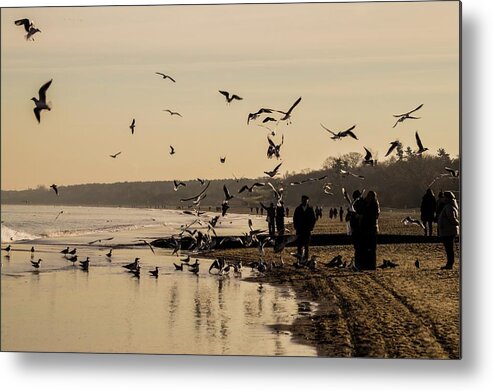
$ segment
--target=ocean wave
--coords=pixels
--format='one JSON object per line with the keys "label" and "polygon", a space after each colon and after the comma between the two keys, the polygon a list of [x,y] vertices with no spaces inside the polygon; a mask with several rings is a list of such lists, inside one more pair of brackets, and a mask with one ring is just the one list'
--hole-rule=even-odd
{"label": "ocean wave", "polygon": [[136,230],[142,228],[148,228],[152,227],[159,226],[159,224],[148,224],[144,225],[126,224],[116,225],[89,229],[86,228],[76,229],[58,230],[48,231],[41,234],[39,237],[46,238],[68,237],[89,235],[103,233],[111,233],[116,232]]}
{"label": "ocean wave", "polygon": [[1,238],[2,242],[14,242],[24,240],[32,240],[37,239],[40,237],[33,234],[23,231],[16,230],[9,227],[3,224],[1,224]]}

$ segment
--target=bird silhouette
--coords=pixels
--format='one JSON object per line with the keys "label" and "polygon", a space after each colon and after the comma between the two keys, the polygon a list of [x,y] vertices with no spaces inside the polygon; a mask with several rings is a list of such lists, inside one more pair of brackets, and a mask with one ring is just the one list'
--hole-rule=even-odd
{"label": "bird silhouette", "polygon": [[114,159],[122,153],[123,152],[119,152],[113,155],[110,154],[109,156],[112,158],[114,158]]}
{"label": "bird silhouette", "polygon": [[405,121],[403,120],[410,119],[420,119],[420,117],[416,117],[409,115],[420,109],[423,105],[424,104],[420,104],[419,106],[412,110],[406,113],[402,114],[394,115],[394,117],[398,118],[396,122],[393,127],[394,128],[396,127],[398,123],[401,123]]}
{"label": "bird silhouette", "polygon": [[30,261],[33,267],[37,269],[39,269],[40,265],[40,264],[43,260],[42,259],[38,259],[38,261],[32,261],[32,260]]}
{"label": "bird silhouette", "polygon": [[155,270],[153,270],[149,271],[149,274],[154,277],[157,278],[159,274],[159,267],[157,266],[156,265]]}
{"label": "bird silhouette", "polygon": [[226,160],[226,156],[222,157],[220,157],[220,163],[223,163],[224,164]]}
{"label": "bird silhouette", "polygon": [[135,119],[133,119],[131,125],[128,127],[131,129],[131,133],[134,134],[135,126],[136,126],[135,123],[136,122]]}
{"label": "bird silhouette", "polygon": [[175,180],[173,181],[174,185],[174,191],[179,191],[177,190],[181,187],[186,187],[186,183],[182,182],[179,182]]}
{"label": "bird silhouette", "polygon": [[53,184],[49,187],[53,189],[56,195],[57,195],[59,194],[57,185],[55,184]]}
{"label": "bird silhouette", "polygon": [[229,92],[225,91],[219,90],[219,94],[220,93],[224,96],[225,96],[227,104],[229,104],[234,100],[242,100],[243,98],[235,94],[230,94]]}
{"label": "bird silhouette", "polygon": [[283,162],[279,163],[273,170],[269,171],[264,171],[264,173],[268,175],[268,176],[272,178],[278,174],[278,171]]}
{"label": "bird silhouette", "polygon": [[365,147],[364,147],[366,154],[363,161],[363,164],[368,165],[374,166],[375,161],[374,160],[372,156],[372,153]]}
{"label": "bird silhouette", "polygon": [[355,129],[356,125],[354,125],[346,130],[336,133],[327,128],[322,124],[320,124],[322,128],[332,134],[331,139],[335,140],[339,140],[343,138],[348,136],[354,138],[355,140],[359,140],[353,131]]}
{"label": "bird silhouette", "polygon": [[385,157],[389,156],[394,150],[395,149],[402,144],[398,141],[400,140],[397,140],[390,143],[390,145],[391,145],[386,154]]}
{"label": "bird silhouette", "polygon": [[31,100],[33,100],[35,104],[35,108],[33,110],[38,123],[40,123],[41,117],[41,112],[42,110],[46,110],[51,111],[51,107],[47,104],[46,99],[46,94],[47,90],[50,86],[53,80],[52,78],[51,80],[50,80],[44,84],[42,86],[39,90],[38,95],[39,95],[39,99],[35,97],[31,98]]}
{"label": "bird silhouette", "polygon": [[416,142],[419,149],[416,152],[416,154],[420,155],[429,149],[424,147],[423,146],[423,145],[417,131],[416,131],[415,135],[416,139]]}
{"label": "bird silhouette", "polygon": [[176,82],[174,78],[170,76],[160,72],[154,72],[158,75],[162,76],[163,79],[168,79],[175,83]]}
{"label": "bird silhouette", "polygon": [[172,116],[176,116],[174,115],[181,117],[183,116],[178,112],[175,112],[169,109],[164,109],[163,111],[167,112]]}

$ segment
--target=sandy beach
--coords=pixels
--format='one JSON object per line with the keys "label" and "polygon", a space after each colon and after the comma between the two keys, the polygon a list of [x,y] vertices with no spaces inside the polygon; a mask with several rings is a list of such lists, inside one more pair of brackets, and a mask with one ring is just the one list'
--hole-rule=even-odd
{"label": "sandy beach", "polygon": [[[275,285],[292,287],[300,300],[308,300],[318,303],[316,313],[308,317],[298,318],[289,329],[297,340],[316,346],[318,356],[329,357],[409,358],[460,359],[460,262],[456,261],[455,270],[439,270],[445,262],[443,246],[438,244],[399,244],[378,246],[378,265],[386,258],[399,264],[397,268],[363,272],[353,272],[346,269],[332,269],[324,265],[336,255],[341,254],[344,260],[350,261],[354,250],[349,246],[311,247],[311,254],[319,256],[319,263],[315,271],[293,268],[295,258],[287,254],[295,249],[289,248],[284,254],[285,268],[276,268],[253,281],[268,282]],[[222,256],[231,261],[241,260],[247,263],[258,258],[259,254],[257,248],[215,251],[214,257]],[[325,219],[317,224],[315,232],[340,231],[344,226],[337,221]],[[384,215],[382,232],[393,232],[393,227],[403,230],[397,223],[397,216]],[[264,257],[265,262],[278,261],[279,256],[268,249]],[[420,269],[414,266],[415,259],[420,259]],[[459,243],[456,247],[456,258],[459,253]]]}

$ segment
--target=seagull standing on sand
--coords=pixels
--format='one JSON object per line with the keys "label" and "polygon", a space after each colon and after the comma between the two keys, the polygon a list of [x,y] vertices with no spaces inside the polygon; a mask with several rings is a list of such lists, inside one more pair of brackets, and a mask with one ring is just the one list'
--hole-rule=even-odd
{"label": "seagull standing on sand", "polygon": [[225,91],[219,90],[219,94],[220,92],[226,98],[227,104],[229,104],[234,100],[242,100],[243,98],[235,94],[230,94],[229,92]]}
{"label": "seagull standing on sand", "polygon": [[39,269],[40,265],[40,264],[42,261],[42,259],[37,260],[39,261],[31,261],[32,266],[37,269]]}
{"label": "seagull standing on sand", "polygon": [[168,79],[175,83],[176,83],[175,79],[170,76],[160,72],[154,72],[158,75],[162,76],[163,79]]}
{"label": "seagull standing on sand", "polygon": [[82,270],[87,271],[88,271],[89,267],[90,260],[87,256],[85,261],[80,261],[80,265],[82,269]]}
{"label": "seagull standing on sand", "polygon": [[47,104],[46,99],[46,92],[48,88],[49,88],[51,84],[53,79],[51,79],[43,85],[42,86],[39,90],[38,94],[39,96],[39,100],[35,97],[34,97],[30,99],[34,101],[36,107],[33,110],[38,123],[40,123],[40,119],[41,112],[42,110],[46,110],[50,111],[51,107]]}
{"label": "seagull standing on sand", "polygon": [[395,128],[396,127],[398,123],[402,123],[404,120],[409,119],[420,119],[420,117],[416,117],[409,115],[420,109],[423,105],[424,104],[420,104],[419,106],[412,110],[406,113],[397,115],[394,115],[395,118],[398,118],[396,123],[394,124],[393,128]]}
{"label": "seagull standing on sand", "polygon": [[106,255],[109,259],[110,258],[112,257],[112,247],[110,250]]}
{"label": "seagull standing on sand", "polygon": [[149,274],[154,277],[157,278],[159,274],[159,267],[157,266],[156,265],[155,270],[151,271],[149,271]]}

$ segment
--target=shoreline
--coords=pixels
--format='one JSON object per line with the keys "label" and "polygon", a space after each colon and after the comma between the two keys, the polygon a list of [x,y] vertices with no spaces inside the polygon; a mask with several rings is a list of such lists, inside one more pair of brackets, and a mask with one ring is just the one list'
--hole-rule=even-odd
{"label": "shoreline", "polygon": [[[414,265],[414,258],[407,261],[402,256],[397,258],[398,268],[373,271],[355,272],[339,268],[334,269],[324,266],[337,252],[347,260],[351,258],[352,246],[339,246],[312,248],[312,254],[320,256],[316,271],[293,268],[294,257],[284,255],[285,267],[273,269],[261,276],[248,278],[244,281],[282,286],[288,285],[294,290],[298,302],[317,302],[316,311],[310,314],[297,316],[288,330],[294,341],[316,347],[318,357],[349,357],[427,359],[459,359],[461,355],[460,343],[459,264],[451,271],[439,270],[442,261],[440,244],[422,244],[413,253],[426,253],[427,261],[418,271]],[[226,261],[242,261],[246,268],[249,262],[257,260],[259,256],[256,248],[217,250],[213,253],[200,255],[206,258],[226,257]],[[388,257],[395,260],[396,247],[406,247],[408,251],[417,245],[380,245],[379,250],[379,261]],[[267,263],[278,260],[270,250],[263,258]]]}

